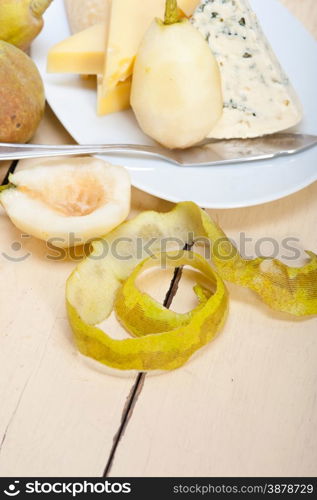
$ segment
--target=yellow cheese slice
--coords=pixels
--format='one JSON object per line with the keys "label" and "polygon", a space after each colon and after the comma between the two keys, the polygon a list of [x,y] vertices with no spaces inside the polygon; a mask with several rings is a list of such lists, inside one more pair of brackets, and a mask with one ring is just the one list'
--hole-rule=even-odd
{"label": "yellow cheese slice", "polygon": [[128,109],[130,106],[130,96],[132,79],[131,77],[126,80],[122,82],[118,82],[114,89],[111,90],[105,95],[102,94],[102,77],[98,76],[97,79],[97,111],[98,115],[104,115]]}
{"label": "yellow cheese slice", "polygon": [[54,73],[96,74],[103,74],[104,58],[105,50],[107,39],[107,25],[104,23],[95,25],[75,34],[52,47],[48,53],[47,66],[47,71]]}
{"label": "yellow cheese slice", "polygon": [[[114,5],[111,16],[112,35],[109,39],[107,68],[106,75],[118,75],[113,79],[117,81],[123,81],[132,74],[133,64],[138,46],[145,32],[147,27],[155,16],[163,17],[165,6],[165,0],[147,0],[146,9],[140,9],[140,3],[135,0],[114,0]],[[89,27],[55,45],[50,50],[48,54],[47,71],[54,73],[73,73],[83,75],[90,74],[95,75],[104,73],[104,57],[107,44],[109,17],[108,8],[104,10],[107,16],[100,16],[104,22]],[[188,16],[192,13],[200,0],[179,0],[179,4],[183,13]],[[126,20],[131,31],[121,28]],[[130,16],[131,10],[135,16],[135,23],[132,23]]]}
{"label": "yellow cheese slice", "polygon": [[[102,87],[102,92],[105,96],[110,90],[114,88],[119,81],[123,81],[132,75],[134,62],[139,45],[144,35],[154,18],[158,17],[163,19],[165,11],[165,0],[146,0],[146,2],[140,2],[140,0],[112,0],[109,25],[109,33],[106,53]],[[178,0],[178,5],[180,10],[187,15],[192,13],[199,2],[198,0]]]}
{"label": "yellow cheese slice", "polygon": [[103,77],[102,90],[103,94],[105,95],[116,86],[119,81],[124,81],[132,74],[135,57],[140,43],[147,29],[154,18],[164,16],[165,0],[148,0],[144,3],[139,0],[113,0],[111,7],[108,42],[105,59],[105,69]]}
{"label": "yellow cheese slice", "polygon": [[[97,111],[99,115],[103,115],[127,109],[130,105],[130,98],[131,78],[136,52],[147,28],[155,17],[164,17],[165,0],[147,0],[146,6],[137,0],[113,0],[111,14],[107,15],[106,22],[96,24],[68,38],[52,47],[48,54],[47,71],[54,73],[73,73],[83,75],[99,75],[97,81]],[[196,6],[199,0],[179,0],[179,6],[185,15],[190,15]]]}

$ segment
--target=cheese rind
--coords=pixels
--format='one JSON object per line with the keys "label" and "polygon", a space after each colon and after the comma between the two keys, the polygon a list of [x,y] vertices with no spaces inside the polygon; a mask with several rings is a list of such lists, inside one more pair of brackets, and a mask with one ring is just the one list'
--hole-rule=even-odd
{"label": "cheese rind", "polygon": [[92,74],[90,75],[102,74],[103,70],[105,49],[107,37],[107,25],[103,23],[97,24],[82,31],[66,39],[52,47],[48,53],[47,66],[47,72],[59,73]]}
{"label": "cheese rind", "polygon": [[297,96],[267,40],[263,33],[256,16],[247,0],[202,0],[192,18],[192,23],[204,36],[217,59],[221,71],[224,106],[223,116],[208,136],[214,138],[241,138],[254,137],[277,132],[296,125],[302,118],[301,106]]}

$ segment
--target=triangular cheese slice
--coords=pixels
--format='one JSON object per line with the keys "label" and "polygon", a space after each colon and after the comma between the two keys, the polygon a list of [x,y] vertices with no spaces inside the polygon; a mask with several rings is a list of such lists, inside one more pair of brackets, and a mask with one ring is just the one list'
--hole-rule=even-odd
{"label": "triangular cheese slice", "polygon": [[73,35],[52,47],[49,51],[47,62],[47,71],[55,73],[67,73],[95,75],[103,73],[105,48],[107,39],[107,25],[104,23],[97,24]]}
{"label": "triangular cheese slice", "polygon": [[[148,0],[144,1],[136,0],[112,0],[110,13],[109,32],[107,47],[106,52],[102,88],[104,96],[115,87],[119,81],[125,81],[128,77],[132,75],[134,62],[138,48],[144,36],[152,21],[157,17],[163,19],[164,17],[166,0]],[[191,15],[198,3],[198,0],[178,0],[178,6],[181,12],[186,15]]]}
{"label": "triangular cheese slice", "polygon": [[102,84],[103,88],[103,94],[105,95],[115,87],[119,81],[125,80],[132,74],[135,57],[140,43],[146,31],[155,17],[162,17],[165,5],[165,0],[149,0],[141,2],[138,0],[112,0],[109,28],[109,33],[105,59],[105,65]]}

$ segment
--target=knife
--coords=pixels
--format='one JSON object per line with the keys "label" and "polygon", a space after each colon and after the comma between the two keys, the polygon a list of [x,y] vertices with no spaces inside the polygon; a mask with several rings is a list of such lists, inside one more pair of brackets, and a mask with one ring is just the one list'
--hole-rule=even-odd
{"label": "knife", "polygon": [[317,145],[317,136],[304,134],[284,133],[278,133],[257,138],[249,139],[207,140],[193,147],[186,149],[170,150],[158,145],[113,144],[103,145],[47,145],[0,143],[0,160],[14,160],[30,158],[66,156],[84,154],[115,154],[157,158],[181,166],[211,166],[271,159],[282,156],[294,155]]}

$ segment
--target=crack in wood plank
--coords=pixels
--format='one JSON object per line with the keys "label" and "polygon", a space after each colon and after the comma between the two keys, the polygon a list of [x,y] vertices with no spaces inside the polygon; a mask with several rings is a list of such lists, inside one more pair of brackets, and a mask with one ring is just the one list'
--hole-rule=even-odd
{"label": "crack in wood plank", "polygon": [[[144,386],[145,378],[147,374],[143,372],[138,374],[129,394],[125,405],[122,412],[121,422],[117,432],[113,439],[113,443],[103,475],[103,477],[108,477],[110,473],[118,447],[133,413],[135,406]],[[183,271],[183,267],[175,268],[174,274],[164,300],[163,305],[168,309],[169,309],[178,290]],[[194,243],[184,245],[184,250],[190,250],[193,246]]]}
{"label": "crack in wood plank", "polygon": [[11,415],[7,425],[4,432],[0,445],[0,455],[7,436],[9,430],[13,422],[22,400],[24,394],[32,377],[34,372],[32,371],[25,383],[21,392],[19,398],[15,407]]}
{"label": "crack in wood plank", "polygon": [[52,332],[55,326],[57,319],[56,318],[51,329],[50,330],[44,345],[43,349],[36,367],[32,370],[25,383],[19,396],[19,398],[6,426],[3,436],[0,443],[0,455],[8,433],[16,415],[20,405],[25,392],[32,377],[36,374],[40,367],[48,346],[50,340],[52,335]]}
{"label": "crack in wood plank", "polygon": [[113,463],[118,446],[124,434],[127,427],[129,421],[132,416],[134,408],[142,390],[144,384],[146,373],[140,372],[137,377],[134,384],[131,389],[130,393],[127,398],[122,414],[121,421],[119,428],[113,439],[113,445],[102,477],[108,477]]}

